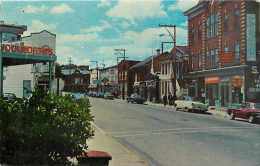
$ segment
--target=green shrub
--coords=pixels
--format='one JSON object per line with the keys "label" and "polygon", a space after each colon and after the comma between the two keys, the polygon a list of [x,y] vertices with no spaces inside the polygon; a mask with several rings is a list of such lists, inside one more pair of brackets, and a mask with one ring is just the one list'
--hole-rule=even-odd
{"label": "green shrub", "polygon": [[80,155],[82,151],[87,149],[86,140],[93,136],[93,130],[91,127],[91,122],[93,118],[90,113],[90,105],[87,99],[74,100],[69,96],[59,96],[52,94],[46,94],[39,91],[33,93],[32,97],[28,100],[23,99],[19,99],[9,102],[0,99],[0,164],[5,163],[13,165],[66,165],[67,159],[68,156],[73,157]]}

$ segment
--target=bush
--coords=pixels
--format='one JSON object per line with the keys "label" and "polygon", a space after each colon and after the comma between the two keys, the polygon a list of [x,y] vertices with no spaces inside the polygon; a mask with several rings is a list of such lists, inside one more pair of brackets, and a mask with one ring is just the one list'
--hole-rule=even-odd
{"label": "bush", "polygon": [[4,163],[14,165],[67,165],[67,156],[74,157],[80,155],[83,151],[87,149],[86,140],[93,136],[93,130],[91,127],[91,121],[93,121],[93,117],[90,113],[90,105],[88,100],[86,99],[75,100],[69,96],[59,96],[52,94],[46,94],[39,91],[33,93],[32,97],[28,100],[23,99],[19,99],[9,102],[0,99],[0,163]]}

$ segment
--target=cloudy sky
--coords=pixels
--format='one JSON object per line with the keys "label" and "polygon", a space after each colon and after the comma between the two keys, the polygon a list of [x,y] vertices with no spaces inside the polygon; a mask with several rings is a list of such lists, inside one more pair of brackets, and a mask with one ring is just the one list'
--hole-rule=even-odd
{"label": "cloudy sky", "polygon": [[[187,18],[183,15],[183,11],[193,6],[199,0],[122,0],[114,1],[108,0],[90,1],[7,1],[0,0],[0,19],[12,23],[22,24],[28,26],[28,31],[26,35],[31,32],[37,32],[44,29],[57,34],[57,46],[56,54],[60,63],[67,63],[69,57],[72,57],[72,61],[77,64],[88,65],[95,65],[89,61],[98,60],[100,64],[104,62],[107,66],[116,64],[116,55],[114,53],[114,48],[126,48],[129,59],[142,60],[152,55],[153,50],[160,47],[160,41],[171,41],[165,30],[157,26],[160,24],[177,24],[177,44],[184,45],[187,41]],[[159,37],[160,34],[165,34],[165,37]]]}

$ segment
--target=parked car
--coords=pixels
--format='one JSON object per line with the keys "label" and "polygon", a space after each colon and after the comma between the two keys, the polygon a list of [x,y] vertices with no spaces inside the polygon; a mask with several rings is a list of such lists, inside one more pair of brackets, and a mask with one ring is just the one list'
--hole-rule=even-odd
{"label": "parked car", "polygon": [[98,92],[96,96],[96,97],[100,98],[104,98],[104,93],[102,92]]}
{"label": "parked car", "polygon": [[208,111],[208,105],[201,102],[192,100],[192,98],[188,96],[184,96],[181,100],[176,100],[175,103],[176,110],[181,110],[189,112],[197,111],[201,112],[205,113],[204,112]]}
{"label": "parked car", "polygon": [[108,99],[113,100],[114,99],[114,95],[109,92],[106,92],[104,95],[104,99]]}
{"label": "parked car", "polygon": [[127,97],[127,102],[130,103],[144,104],[145,101],[146,100],[139,95],[137,94],[133,94],[129,97]]}
{"label": "parked car", "polygon": [[71,93],[71,95],[75,100],[79,100],[80,99],[85,98],[85,94],[83,93]]}
{"label": "parked car", "polygon": [[15,94],[11,93],[4,93],[3,95],[3,99],[7,101],[11,101],[16,99],[17,98]]}
{"label": "parked car", "polygon": [[[238,118],[247,120],[250,123],[254,123],[258,121],[260,121],[260,103],[254,103],[248,102],[243,104],[242,105],[241,103],[239,108],[235,108],[233,103],[227,110],[227,112],[230,116],[230,119],[234,120],[234,119]],[[237,107],[239,106],[238,104]]]}

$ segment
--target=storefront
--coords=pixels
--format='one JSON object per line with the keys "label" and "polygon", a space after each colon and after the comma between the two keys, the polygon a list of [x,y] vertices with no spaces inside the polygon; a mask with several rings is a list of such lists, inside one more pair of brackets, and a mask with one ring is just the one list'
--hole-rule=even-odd
{"label": "storefront", "polygon": [[[203,101],[205,97],[205,102],[212,106],[214,106],[218,104],[225,107],[233,103],[241,103],[250,100],[250,96],[248,94],[252,96],[251,92],[246,93],[249,89],[254,90],[246,87],[251,87],[250,82],[252,76],[248,76],[248,66],[246,65],[240,66],[231,67],[227,68],[224,68],[194,72],[186,76],[187,78],[191,78],[189,89],[189,95],[194,98],[198,99]],[[248,81],[245,82],[246,75]],[[255,94],[254,97],[258,97]]]}
{"label": "storefront", "polygon": [[[50,82],[54,79],[53,68],[54,70],[54,62],[55,62],[57,58],[56,58],[54,50],[46,46],[38,47],[36,47],[32,45],[28,45],[23,42],[21,36],[23,32],[27,30],[27,26],[12,25],[1,23],[0,26],[0,44],[1,48],[0,53],[0,93],[2,96],[3,92],[3,84],[4,76],[3,78],[4,67],[12,66],[29,64],[44,63],[48,63],[49,81]],[[23,87],[25,88],[29,88],[30,84],[27,80],[23,81]],[[51,82],[50,84],[49,82],[49,87],[51,87]]]}

